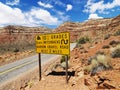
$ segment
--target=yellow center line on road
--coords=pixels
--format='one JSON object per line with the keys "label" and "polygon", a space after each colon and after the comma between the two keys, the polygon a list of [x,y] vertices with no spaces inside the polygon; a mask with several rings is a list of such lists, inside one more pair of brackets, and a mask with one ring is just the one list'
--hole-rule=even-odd
{"label": "yellow center line on road", "polygon": [[24,63],[18,66],[13,67],[4,71],[0,72],[0,75],[2,75],[15,70],[22,67],[32,63],[38,60],[34,60],[34,61]]}

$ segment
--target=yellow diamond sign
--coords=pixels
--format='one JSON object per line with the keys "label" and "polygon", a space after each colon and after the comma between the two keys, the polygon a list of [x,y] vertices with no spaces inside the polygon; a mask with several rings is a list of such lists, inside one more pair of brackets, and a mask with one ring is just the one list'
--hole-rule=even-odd
{"label": "yellow diamond sign", "polygon": [[58,54],[69,55],[70,53],[70,36],[69,32],[64,32],[66,33],[55,33],[49,34],[37,35],[36,38],[36,52],[39,53],[54,54]]}

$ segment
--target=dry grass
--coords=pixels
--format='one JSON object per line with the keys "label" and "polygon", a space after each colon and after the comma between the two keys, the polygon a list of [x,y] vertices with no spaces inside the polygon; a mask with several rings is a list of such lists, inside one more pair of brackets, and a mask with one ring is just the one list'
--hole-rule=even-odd
{"label": "dry grass", "polygon": [[105,55],[107,56],[98,54],[97,57],[97,59],[98,63],[104,65],[107,69],[110,65],[111,60],[109,56]]}
{"label": "dry grass", "polygon": [[115,47],[110,49],[111,51],[111,56],[112,58],[116,58],[116,57],[120,58],[120,44],[119,44]]}
{"label": "dry grass", "polygon": [[98,68],[102,67],[101,68],[102,71],[103,67],[106,67],[103,69],[107,69],[111,68],[111,60],[110,56],[102,54],[97,54],[96,58],[92,58],[90,65],[86,66],[84,69],[85,71],[93,73],[91,72],[95,72],[96,74],[97,70],[99,71],[100,69],[96,69]]}

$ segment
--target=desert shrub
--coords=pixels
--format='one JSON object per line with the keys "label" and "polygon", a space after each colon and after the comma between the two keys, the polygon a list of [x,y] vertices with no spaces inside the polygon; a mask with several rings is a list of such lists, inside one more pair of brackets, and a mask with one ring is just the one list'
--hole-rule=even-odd
{"label": "desert shrub", "polygon": [[63,62],[59,65],[64,69],[66,68],[66,62]]}
{"label": "desert shrub", "polygon": [[100,55],[97,55],[97,60],[99,64],[101,64],[107,68],[111,67],[110,66],[110,60],[111,60],[109,56],[102,55],[98,54]]}
{"label": "desert shrub", "polygon": [[87,42],[86,41],[84,37],[83,37],[79,39],[78,42],[79,44],[83,44]]}
{"label": "desert shrub", "polygon": [[119,43],[116,47],[116,48],[120,48],[120,44]]}
{"label": "desert shrub", "polygon": [[92,59],[91,64],[93,68],[97,66],[98,66],[98,61],[96,59]]}
{"label": "desert shrub", "polygon": [[101,48],[104,49],[110,48],[110,46],[109,45],[105,45]]}
{"label": "desert shrub", "polygon": [[80,49],[84,49],[84,45],[83,47],[81,44]]}
{"label": "desert shrub", "polygon": [[30,80],[27,84],[27,85],[30,89],[33,85],[33,82],[31,81]]}
{"label": "desert shrub", "polygon": [[76,48],[84,49],[84,48],[81,44],[77,43],[76,46]]}
{"label": "desert shrub", "polygon": [[17,48],[15,48],[14,52],[19,52],[19,49]]}
{"label": "desert shrub", "polygon": [[85,43],[90,41],[91,40],[87,37],[81,37],[78,41],[79,44],[85,44]]}
{"label": "desert shrub", "polygon": [[111,50],[111,57],[114,58],[120,58],[120,44],[118,45],[114,48]]}
{"label": "desert shrub", "polygon": [[119,41],[116,41],[114,40],[110,42],[109,45],[114,45],[115,43],[115,45],[120,43]]}
{"label": "desert shrub", "polygon": [[7,50],[10,51],[9,47]]}
{"label": "desert shrub", "polygon": [[104,40],[109,39],[110,38],[110,34],[108,34],[104,36]]}
{"label": "desert shrub", "polygon": [[106,54],[102,51],[98,51],[97,53],[96,51],[96,56],[93,57],[95,57],[100,54],[102,55]]}
{"label": "desert shrub", "polygon": [[114,35],[116,36],[120,35],[120,30],[119,30],[115,32]]}
{"label": "desert shrub", "polygon": [[110,57],[103,54],[96,54],[96,56],[90,58],[88,62],[89,62],[89,65],[87,66],[86,67],[84,70],[91,73],[91,75],[93,75],[98,72],[104,70],[111,69],[112,68],[111,64],[111,60]]}
{"label": "desert shrub", "polygon": [[60,60],[60,63],[65,62],[65,56],[63,55]]}
{"label": "desert shrub", "polygon": [[76,48],[83,49],[84,49],[84,46],[78,43],[76,44]]}
{"label": "desert shrub", "polygon": [[[66,62],[65,61],[66,55],[62,55],[61,60],[60,58],[60,63]],[[67,56],[69,60],[70,58],[69,54],[68,56]]]}
{"label": "desert shrub", "polygon": [[95,75],[97,73],[95,72],[99,72],[102,71],[106,69],[106,67],[100,64],[99,65],[93,68],[91,72],[91,76]]}
{"label": "desert shrub", "polygon": [[89,71],[90,73],[93,68],[92,65],[89,65],[85,67],[84,70],[85,71],[89,73]]}

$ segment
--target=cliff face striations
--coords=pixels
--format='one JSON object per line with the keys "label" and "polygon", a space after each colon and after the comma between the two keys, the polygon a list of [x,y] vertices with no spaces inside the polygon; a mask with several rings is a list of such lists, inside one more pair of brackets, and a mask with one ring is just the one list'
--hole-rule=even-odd
{"label": "cliff face striations", "polygon": [[14,51],[16,49],[21,49],[21,50],[32,48],[34,47],[35,49],[35,35],[39,34],[50,33],[52,30],[48,28],[44,27],[30,27],[16,26],[12,26],[11,25],[1,28],[0,29],[0,46],[1,52],[4,51]]}
{"label": "cliff face striations", "polygon": [[95,39],[101,39],[105,36],[103,35],[110,34],[111,34],[116,31],[119,30],[120,26],[120,15],[114,18],[102,19],[92,19],[81,23],[79,22],[74,23],[72,22],[66,22],[64,23],[54,30],[54,32],[66,32],[66,31],[70,32],[71,36],[69,37],[71,37],[71,41],[73,42],[77,40],[78,39],[83,36],[87,36]]}

